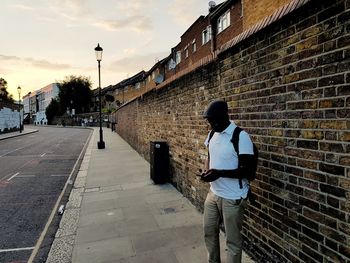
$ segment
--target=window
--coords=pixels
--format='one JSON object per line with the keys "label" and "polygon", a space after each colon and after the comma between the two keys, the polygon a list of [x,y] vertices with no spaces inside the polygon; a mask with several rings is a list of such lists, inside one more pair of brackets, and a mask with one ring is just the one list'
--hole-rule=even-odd
{"label": "window", "polygon": [[135,84],[135,89],[139,89],[141,85],[140,86],[140,82],[139,82]]}
{"label": "window", "polygon": [[176,64],[179,64],[181,61],[181,51],[177,51],[176,54]]}
{"label": "window", "polygon": [[210,41],[211,39],[211,26],[209,26],[204,30],[202,32],[202,45],[203,45]]}
{"label": "window", "polygon": [[196,52],[196,42],[195,38],[192,42],[192,51],[193,53]]}
{"label": "window", "polygon": [[189,53],[188,52],[188,48],[186,46],[185,51],[185,58],[188,58]]}
{"label": "window", "polygon": [[152,80],[156,79],[155,78],[155,71],[153,71],[152,74]]}
{"label": "window", "polygon": [[229,26],[230,26],[230,10],[228,10],[225,14],[218,18],[217,25],[217,32],[219,33],[221,32]]}

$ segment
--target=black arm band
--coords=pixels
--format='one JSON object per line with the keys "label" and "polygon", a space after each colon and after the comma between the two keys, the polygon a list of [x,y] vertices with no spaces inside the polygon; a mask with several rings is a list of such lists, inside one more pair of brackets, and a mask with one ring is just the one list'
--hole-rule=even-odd
{"label": "black arm band", "polygon": [[233,170],[220,170],[220,177],[224,177],[238,179],[246,178],[250,178],[251,175],[255,173],[255,169],[252,163],[254,163],[254,155],[245,154],[241,154],[238,158],[239,164],[238,168]]}

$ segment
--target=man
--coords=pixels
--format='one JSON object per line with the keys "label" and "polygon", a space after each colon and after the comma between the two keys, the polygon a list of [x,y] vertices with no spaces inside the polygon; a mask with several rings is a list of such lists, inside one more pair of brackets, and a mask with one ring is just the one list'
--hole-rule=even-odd
{"label": "man", "polygon": [[209,263],[220,263],[219,226],[222,220],[225,228],[227,252],[227,263],[240,263],[242,255],[242,240],[241,231],[244,211],[247,205],[247,198],[249,190],[249,184],[246,175],[253,172],[251,162],[254,155],[252,142],[248,134],[243,130],[239,136],[239,157],[237,154],[231,141],[234,130],[237,127],[235,123],[229,120],[228,109],[227,103],[221,100],[212,102],[204,113],[204,117],[210,125],[214,133],[208,135],[205,144],[209,151],[204,171],[201,175],[201,181],[210,182],[210,190],[207,196],[204,207],[204,229],[205,241],[208,252]]}

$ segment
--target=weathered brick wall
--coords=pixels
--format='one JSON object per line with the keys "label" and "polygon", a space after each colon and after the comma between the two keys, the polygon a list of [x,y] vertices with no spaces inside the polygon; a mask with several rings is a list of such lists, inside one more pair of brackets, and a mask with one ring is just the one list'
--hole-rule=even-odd
{"label": "weathered brick wall", "polygon": [[350,69],[350,1],[339,0],[327,1],[313,1],[257,34],[218,56],[216,61],[185,76],[156,91],[151,92],[121,108],[118,112],[118,132],[124,138],[147,159],[149,159],[149,141],[163,138],[169,142],[172,180],[179,190],[201,209],[209,186],[199,181],[196,176],[207,154],[203,144],[208,130],[200,115],[212,99],[223,98],[229,103],[231,117],[251,134],[260,151],[260,160],[257,178],[252,185],[257,200],[248,207],[243,231],[247,252],[253,253],[260,262],[350,262]]}
{"label": "weathered brick wall", "polygon": [[268,0],[243,0],[243,29],[245,30],[252,26],[260,20],[265,18],[265,17],[270,15],[274,12],[279,8],[282,7],[292,1],[293,0],[272,0],[274,1]]}

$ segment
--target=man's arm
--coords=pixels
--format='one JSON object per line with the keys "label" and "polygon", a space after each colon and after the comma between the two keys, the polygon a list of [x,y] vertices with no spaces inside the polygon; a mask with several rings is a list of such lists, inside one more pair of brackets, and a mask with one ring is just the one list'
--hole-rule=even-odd
{"label": "man's arm", "polygon": [[222,177],[237,179],[249,177],[255,172],[255,168],[252,164],[254,161],[254,155],[248,154],[242,154],[238,156],[239,162],[239,167],[236,169],[228,170],[224,170],[210,169],[205,173],[201,176],[201,179],[206,182],[210,182],[214,181],[219,178]]}

